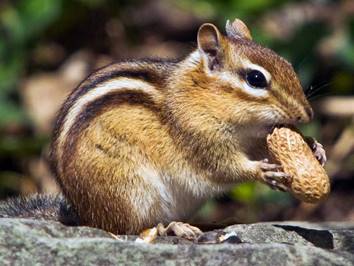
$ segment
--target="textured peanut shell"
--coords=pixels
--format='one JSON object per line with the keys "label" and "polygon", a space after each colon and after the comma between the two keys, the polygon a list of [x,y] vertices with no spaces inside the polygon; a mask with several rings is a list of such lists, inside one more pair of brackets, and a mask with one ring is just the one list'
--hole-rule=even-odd
{"label": "textured peanut shell", "polygon": [[276,128],[271,134],[267,136],[267,143],[269,151],[276,161],[280,163],[283,168],[284,172],[292,176],[292,181],[289,185],[290,191],[295,197],[305,202],[316,203],[324,199],[328,194],[330,190],[330,185],[329,178],[325,171],[313,154],[313,153],[307,143],[305,142],[300,134],[288,128]]}

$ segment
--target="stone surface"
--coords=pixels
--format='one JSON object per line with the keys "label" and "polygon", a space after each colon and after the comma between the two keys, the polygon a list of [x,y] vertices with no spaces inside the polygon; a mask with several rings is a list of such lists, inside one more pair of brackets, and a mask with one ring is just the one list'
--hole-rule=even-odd
{"label": "stone surface", "polygon": [[[107,232],[97,229],[85,227],[68,227],[55,222],[24,219],[1,218],[0,223],[0,257],[1,265],[120,265],[124,264],[133,265],[239,265],[354,265],[354,223],[338,223],[318,224],[294,222],[280,222],[234,225],[224,228],[223,232],[236,234],[239,240],[233,243],[211,244],[202,244],[172,237],[163,237],[158,239],[155,244],[135,243],[136,236],[120,236],[116,238]],[[212,238],[215,232],[207,232]]]}

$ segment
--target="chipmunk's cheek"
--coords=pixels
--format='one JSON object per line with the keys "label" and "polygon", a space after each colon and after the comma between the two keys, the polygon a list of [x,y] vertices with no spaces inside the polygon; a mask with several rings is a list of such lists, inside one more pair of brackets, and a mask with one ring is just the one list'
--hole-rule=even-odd
{"label": "chipmunk's cheek", "polygon": [[266,89],[258,88],[251,87],[251,86],[246,83],[248,82],[243,81],[242,83],[242,87],[243,91],[250,95],[251,96],[255,97],[258,100],[262,100],[266,99],[269,95],[269,93]]}

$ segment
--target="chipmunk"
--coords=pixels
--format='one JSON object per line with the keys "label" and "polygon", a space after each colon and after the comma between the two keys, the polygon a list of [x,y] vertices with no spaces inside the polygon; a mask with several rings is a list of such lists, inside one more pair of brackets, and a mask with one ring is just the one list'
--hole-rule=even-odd
{"label": "chipmunk", "polygon": [[[267,161],[266,136],[275,125],[283,124],[292,125],[311,121],[313,112],[303,92],[300,82],[291,65],[276,53],[253,42],[250,32],[243,22],[237,19],[232,23],[226,22],[226,37],[213,24],[205,23],[199,29],[197,35],[198,48],[181,61],[174,62],[147,60],[115,63],[101,69],[87,78],[70,95],[61,108],[54,131],[50,157],[52,168],[66,198],[79,218],[80,224],[101,228],[117,234],[135,234],[160,223],[159,229],[160,235],[172,230],[175,234],[193,238],[202,233],[199,229],[188,224],[174,221],[185,221],[205,200],[228,190],[241,181],[259,181],[282,190],[288,189],[285,185],[291,177],[282,171],[279,166]],[[325,154],[315,142],[314,149],[320,160],[325,160]]]}

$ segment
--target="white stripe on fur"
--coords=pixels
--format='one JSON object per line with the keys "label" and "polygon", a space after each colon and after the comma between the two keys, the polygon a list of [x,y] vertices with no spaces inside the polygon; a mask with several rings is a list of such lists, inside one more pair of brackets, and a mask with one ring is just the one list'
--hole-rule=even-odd
{"label": "white stripe on fur", "polygon": [[83,112],[86,104],[91,103],[108,94],[116,91],[129,89],[148,93],[150,94],[156,92],[153,86],[152,86],[146,82],[129,78],[122,77],[117,79],[111,80],[99,85],[80,97],[69,110],[66,116],[59,136],[57,141],[58,145],[57,150],[58,165],[59,171],[61,171],[62,151],[65,140],[70,129],[73,125],[80,113]]}

